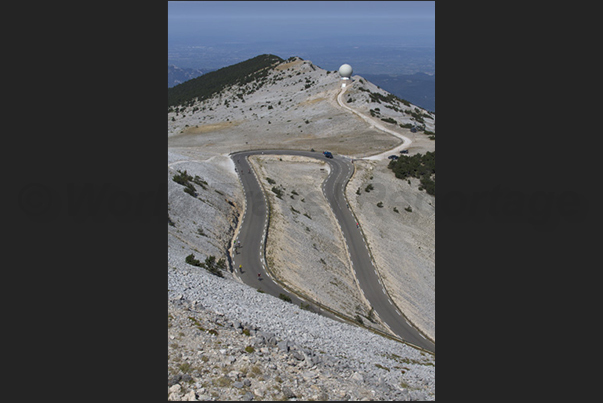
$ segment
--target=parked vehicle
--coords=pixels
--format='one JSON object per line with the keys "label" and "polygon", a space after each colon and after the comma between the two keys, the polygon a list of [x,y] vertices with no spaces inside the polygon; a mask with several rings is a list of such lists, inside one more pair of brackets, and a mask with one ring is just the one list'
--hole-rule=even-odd
{"label": "parked vehicle", "polygon": [[408,150],[404,149],[406,150],[401,150],[400,153],[403,154],[408,154]]}

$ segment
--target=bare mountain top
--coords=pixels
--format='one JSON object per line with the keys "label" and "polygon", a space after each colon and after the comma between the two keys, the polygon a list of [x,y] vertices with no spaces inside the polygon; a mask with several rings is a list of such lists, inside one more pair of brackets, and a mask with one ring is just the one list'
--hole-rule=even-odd
{"label": "bare mountain top", "polygon": [[[359,157],[377,154],[401,144],[400,140],[373,127],[363,120],[343,109],[337,102],[337,96],[342,89],[339,74],[316,66],[310,61],[295,57],[283,61],[271,60],[268,67],[264,66],[254,80],[239,80],[237,84],[227,86],[205,99],[201,96],[170,107],[168,111],[168,146],[173,147],[201,147],[205,150],[223,154],[244,149],[276,148],[330,150],[338,153]],[[413,142],[410,152],[422,152],[435,150],[435,143],[423,131],[435,133],[435,115],[406,101],[400,99],[355,74],[345,90],[343,101],[356,110],[372,118],[377,122],[410,138]],[[219,70],[198,78],[206,77],[221,72]],[[420,129],[416,132],[410,130],[414,124]]]}

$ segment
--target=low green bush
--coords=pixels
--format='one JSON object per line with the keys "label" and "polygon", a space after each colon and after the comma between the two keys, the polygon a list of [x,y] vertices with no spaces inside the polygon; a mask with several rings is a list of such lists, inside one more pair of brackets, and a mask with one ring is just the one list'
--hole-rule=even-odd
{"label": "low green bush", "polygon": [[282,192],[279,188],[275,187],[272,187],[272,192],[274,192],[279,199],[282,199]]}
{"label": "low green bush", "polygon": [[281,293],[279,294],[279,298],[287,302],[292,302],[292,300],[288,295]]}
{"label": "low green bush", "polygon": [[194,254],[189,254],[185,259],[186,263],[197,267],[201,267],[207,269],[210,273],[220,277],[224,277],[220,270],[224,270],[226,266],[224,258],[220,258],[217,262],[215,256],[211,255],[206,258],[204,263],[202,263],[194,257]]}
{"label": "low green bush", "polygon": [[200,261],[196,259],[195,258],[193,254],[191,254],[186,257],[185,262],[188,264],[199,267],[202,267],[202,265]]}
{"label": "low green bush", "polygon": [[406,179],[410,177],[416,178],[420,180],[420,190],[424,190],[429,194],[435,196],[435,151],[431,152],[426,152],[425,155],[419,153],[412,156],[401,156],[396,160],[389,161],[388,168],[392,170],[397,178],[402,179]]}
{"label": "low green bush", "polygon": [[385,122],[394,124],[398,124],[397,121],[392,118],[381,118],[381,120]]}

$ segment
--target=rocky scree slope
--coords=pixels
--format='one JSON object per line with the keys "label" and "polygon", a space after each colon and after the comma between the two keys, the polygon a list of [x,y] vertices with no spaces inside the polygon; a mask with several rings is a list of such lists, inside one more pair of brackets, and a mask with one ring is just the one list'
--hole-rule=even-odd
{"label": "rocky scree slope", "polygon": [[[301,324],[285,318],[290,315],[293,320],[297,314],[289,311],[295,308],[290,305],[283,310],[276,310],[276,332],[249,319],[241,320],[233,310],[220,311],[204,305],[197,300],[189,300],[181,294],[171,294],[168,306],[168,400],[343,400],[434,400],[434,360],[425,353],[410,354],[397,346],[382,344],[356,332],[360,329],[345,325],[352,329],[322,329],[320,325],[308,326],[313,318],[301,318]],[[266,305],[263,300],[269,297],[250,290],[238,296],[242,302]],[[347,339],[335,338],[342,344],[339,349],[321,341],[330,338],[332,333],[340,330]],[[274,298],[269,298],[277,305],[286,303]],[[314,339],[304,341],[304,335],[312,334]],[[184,278],[188,281],[195,275],[190,273]],[[314,315],[301,310],[298,315]],[[334,327],[343,324],[331,321]],[[325,330],[329,330],[329,334],[319,334]]]}

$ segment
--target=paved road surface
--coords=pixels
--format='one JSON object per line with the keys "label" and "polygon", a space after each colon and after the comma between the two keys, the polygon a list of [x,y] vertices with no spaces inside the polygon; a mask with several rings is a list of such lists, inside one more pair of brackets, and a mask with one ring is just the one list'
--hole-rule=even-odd
{"label": "paved road surface", "polygon": [[[346,241],[353,268],[360,286],[374,310],[393,332],[406,341],[435,353],[435,345],[424,337],[406,321],[387,295],[374,267],[365,241],[344,196],[345,186],[353,171],[353,166],[349,158],[338,156],[332,159],[327,159],[319,152],[283,150],[234,152],[231,157],[240,176],[245,192],[247,206],[240,229],[238,239],[241,243],[238,253],[234,255],[233,266],[237,272],[240,263],[244,271],[237,274],[245,283],[276,296],[282,293],[289,295],[293,303],[299,306],[301,299],[285,290],[266,274],[264,256],[264,246],[267,228],[267,206],[265,196],[247,160],[248,156],[257,154],[296,155],[320,159],[330,163],[331,173],[322,185],[323,191],[339,223]],[[321,314],[334,318],[337,318],[328,311],[320,310]]]}

